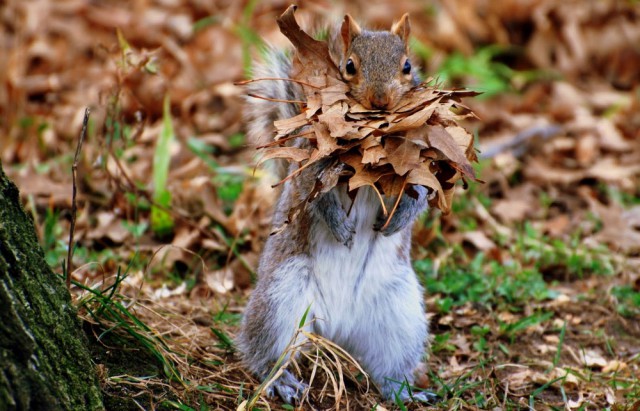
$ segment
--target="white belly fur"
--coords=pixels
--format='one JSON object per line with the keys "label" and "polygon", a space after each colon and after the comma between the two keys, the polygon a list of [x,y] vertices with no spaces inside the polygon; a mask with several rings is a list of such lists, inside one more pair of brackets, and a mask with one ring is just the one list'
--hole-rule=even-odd
{"label": "white belly fur", "polygon": [[[407,270],[399,270],[400,263],[397,251],[405,237],[400,232],[387,237],[372,229],[380,209],[378,197],[370,187],[359,191],[349,216],[350,220],[355,221],[355,232],[351,249],[336,240],[323,222],[319,222],[311,233],[311,258],[313,262],[313,273],[314,280],[311,286],[312,308],[316,321],[315,328],[324,336],[335,341],[344,340],[357,324],[373,314],[371,301],[398,275]],[[340,196],[346,209],[351,201],[344,192]],[[419,287],[416,283],[416,293]]]}

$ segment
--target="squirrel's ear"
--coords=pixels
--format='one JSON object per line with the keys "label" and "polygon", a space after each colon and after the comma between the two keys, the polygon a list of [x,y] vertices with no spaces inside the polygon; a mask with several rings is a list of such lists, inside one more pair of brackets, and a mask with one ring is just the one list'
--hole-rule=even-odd
{"label": "squirrel's ear", "polygon": [[345,54],[349,48],[354,37],[358,36],[362,31],[360,27],[348,13],[344,18],[340,31],[340,33],[343,43],[344,49]]}
{"label": "squirrel's ear", "polygon": [[405,13],[397,23],[393,24],[391,31],[394,34],[398,35],[403,41],[406,47],[408,47],[408,43],[410,32],[410,27],[409,14]]}

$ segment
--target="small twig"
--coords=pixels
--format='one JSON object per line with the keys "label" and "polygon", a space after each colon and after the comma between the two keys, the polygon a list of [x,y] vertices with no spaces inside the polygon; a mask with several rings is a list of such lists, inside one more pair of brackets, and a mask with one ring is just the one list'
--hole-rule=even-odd
{"label": "small twig", "polygon": [[321,89],[321,87],[300,80],[288,78],[272,77],[266,77],[264,78],[260,78],[238,81],[233,83],[234,85],[241,86],[260,81],[285,81],[292,82],[307,86],[311,88],[317,89]]}
{"label": "small twig", "polygon": [[285,103],[300,104],[305,104],[306,102],[307,101],[297,100],[293,100],[279,99],[262,96],[256,95],[257,94],[248,93],[248,96],[255,98],[261,99],[273,102]]}
{"label": "small twig", "polygon": [[[306,132],[287,136],[262,145],[256,147],[256,149],[260,149],[267,148],[275,146],[282,145],[286,142],[292,139],[309,135],[315,135],[315,131],[308,131],[310,132]],[[317,138],[313,137],[307,139],[311,140],[317,140],[315,139]]]}
{"label": "small twig", "polygon": [[[398,196],[390,213],[389,214],[387,219],[385,223],[381,229],[380,228],[381,231],[387,228],[392,218],[395,213],[403,195],[407,184],[407,179],[405,178],[403,182],[403,184],[400,190],[400,194]],[[383,208],[384,211],[384,202],[382,202]]]}
{"label": "small twig", "polygon": [[78,162],[79,157],[84,139],[85,139],[90,112],[89,106],[85,110],[85,111],[81,133],[77,145],[72,168],[72,199],[71,222],[69,234],[69,240],[66,270],[66,285],[68,290],[70,289],[71,281],[72,263],[72,259],[74,247],[74,235],[76,219],[77,209],[76,197],[77,193],[77,187],[76,178]]}
{"label": "small twig", "polygon": [[270,187],[274,188],[281,185],[290,180],[294,177],[299,174],[303,171],[308,167],[312,165],[316,160],[311,161],[311,158],[303,165],[275,184],[274,184]]}

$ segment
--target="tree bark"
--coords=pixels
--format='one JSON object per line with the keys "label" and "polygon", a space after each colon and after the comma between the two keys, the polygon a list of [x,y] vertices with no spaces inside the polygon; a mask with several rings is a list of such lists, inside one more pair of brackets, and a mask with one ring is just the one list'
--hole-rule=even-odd
{"label": "tree bark", "polygon": [[103,410],[103,405],[96,373],[89,354],[86,337],[82,332],[75,308],[62,278],[54,273],[45,261],[43,252],[37,240],[33,223],[21,206],[18,189],[5,175],[0,164],[0,410]]}

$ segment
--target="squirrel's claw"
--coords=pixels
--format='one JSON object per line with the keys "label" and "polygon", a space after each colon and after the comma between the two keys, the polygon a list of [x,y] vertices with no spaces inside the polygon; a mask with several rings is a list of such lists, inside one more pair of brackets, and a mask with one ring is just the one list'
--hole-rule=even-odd
{"label": "squirrel's claw", "polygon": [[433,392],[427,391],[422,391],[420,392],[416,392],[411,395],[411,400],[429,404],[433,405],[443,400],[439,395]]}
{"label": "squirrel's claw", "polygon": [[418,402],[433,405],[443,400],[439,395],[433,392],[429,391],[416,391],[408,389],[405,385],[402,389],[394,393],[396,399],[398,399],[405,403],[414,402]]}
{"label": "squirrel's claw", "polygon": [[355,230],[351,230],[350,234],[346,240],[342,243],[349,249],[351,249],[353,245],[353,237],[355,234]]}
{"label": "squirrel's claw", "polygon": [[[377,219],[373,226],[373,230],[379,232],[381,231],[382,227],[386,224],[387,218],[387,217],[381,214]],[[384,229],[386,231],[382,233],[386,236],[390,235],[385,232],[388,231],[388,230]]]}
{"label": "squirrel's claw", "polygon": [[343,244],[350,249],[353,245],[353,238],[355,234],[355,223],[347,218],[345,214],[345,217],[343,225],[336,227],[332,227],[332,231],[337,241]]}

